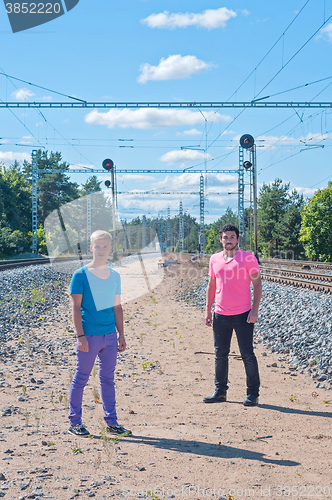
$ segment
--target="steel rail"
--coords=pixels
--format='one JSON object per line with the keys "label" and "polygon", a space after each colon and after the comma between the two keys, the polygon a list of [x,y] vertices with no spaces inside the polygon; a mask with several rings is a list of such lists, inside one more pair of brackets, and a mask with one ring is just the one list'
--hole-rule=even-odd
{"label": "steel rail", "polygon": [[[31,265],[40,265],[49,264],[55,262],[77,260],[80,258],[77,256],[75,257],[58,257],[54,259],[50,259],[49,257],[44,258],[22,259],[4,261],[0,261],[0,271],[10,269],[14,269],[19,267],[23,267]],[[83,260],[87,258],[86,256],[82,256]]]}
{"label": "steel rail", "polygon": [[317,268],[320,269],[332,270],[332,263],[330,262],[307,261],[297,260],[278,259],[274,258],[260,258],[261,263],[266,265],[281,266],[289,267],[293,266],[296,267],[300,267],[303,269]]}
{"label": "steel rail", "polygon": [[263,264],[261,267],[262,272],[266,272],[274,274],[280,274],[288,276],[294,276],[300,278],[316,280],[328,281],[332,282],[332,274],[321,274],[314,272],[303,270],[280,268],[267,267]]}
{"label": "steel rail", "polygon": [[326,283],[320,283],[315,281],[303,279],[292,277],[282,276],[274,274],[270,274],[263,270],[262,274],[262,278],[271,281],[289,285],[311,289],[311,290],[322,291],[332,293],[332,284]]}

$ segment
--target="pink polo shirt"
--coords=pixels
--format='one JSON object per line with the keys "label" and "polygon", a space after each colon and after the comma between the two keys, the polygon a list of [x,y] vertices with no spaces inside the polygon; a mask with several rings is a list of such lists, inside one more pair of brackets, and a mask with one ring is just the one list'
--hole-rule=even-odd
{"label": "pink polo shirt", "polygon": [[216,278],[215,312],[222,315],[234,315],[243,313],[251,309],[251,305],[250,275],[260,272],[260,269],[256,257],[250,252],[239,249],[235,255],[231,260],[225,262],[222,251],[212,255],[209,264],[209,276]]}

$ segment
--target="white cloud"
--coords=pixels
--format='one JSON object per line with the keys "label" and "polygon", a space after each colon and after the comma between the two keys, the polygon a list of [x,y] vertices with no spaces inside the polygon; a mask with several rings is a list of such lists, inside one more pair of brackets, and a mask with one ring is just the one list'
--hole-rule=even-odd
{"label": "white cloud", "polygon": [[12,97],[19,101],[24,101],[29,99],[29,98],[34,96],[35,94],[28,89],[24,88],[21,88],[11,93]]}
{"label": "white cloud", "polygon": [[[142,108],[138,109],[111,109],[107,112],[101,112],[97,110],[93,110],[85,116],[85,123],[101,125],[111,128],[117,127],[124,128],[151,129],[161,127],[166,128],[184,126],[193,126],[199,123],[204,124],[204,119],[201,113],[187,109],[169,109],[147,108]],[[231,117],[227,115],[221,115],[217,112],[214,116],[214,121],[226,122],[230,121]]]}
{"label": "white cloud", "polygon": [[[273,149],[278,146],[282,145],[299,146],[303,146],[304,149],[307,146],[314,146],[316,142],[317,142],[331,138],[331,134],[311,133],[306,134],[308,135],[297,138],[289,136],[258,136],[255,140],[256,143],[265,147],[269,147],[269,149]],[[234,138],[235,140],[238,138]]]}
{"label": "white cloud", "polygon": [[224,7],[217,9],[208,9],[200,13],[170,13],[167,11],[157,14],[152,14],[146,18],[141,20],[141,23],[145,24],[152,28],[164,28],[168,29],[183,28],[190,26],[195,26],[209,29],[213,29],[221,27],[224,28],[228,20],[237,15],[235,12]]}
{"label": "white cloud", "polygon": [[190,77],[195,74],[199,74],[204,70],[209,68],[212,65],[190,55],[182,56],[179,53],[174,55],[171,55],[167,58],[161,58],[157,66],[153,66],[148,63],[142,64],[140,68],[141,73],[137,79],[139,83],[144,84],[150,80],[168,80],[185,79]]}
{"label": "white cloud", "polygon": [[177,132],[177,135],[186,135],[193,136],[200,135],[203,133],[198,130],[194,128],[195,129],[186,130],[182,132]]}
{"label": "white cloud", "polygon": [[292,185],[291,190],[296,189],[296,190],[299,194],[303,194],[305,198],[306,197],[312,197],[317,190],[319,188],[311,189],[313,188],[303,187],[299,186],[301,187],[295,186],[294,188]]}
{"label": "white cloud", "polygon": [[23,163],[24,160],[31,161],[31,154],[25,153],[20,153],[8,151],[9,152],[4,152],[0,151],[0,162],[2,162],[7,166],[11,165],[16,159],[19,162]]}
{"label": "white cloud", "polygon": [[[189,171],[175,176],[167,175],[163,180],[153,183],[151,188],[156,189],[167,188],[167,191],[177,190],[180,191],[199,191],[200,181],[200,174]],[[234,190],[230,188],[230,184],[234,182],[237,186],[238,179],[237,175],[218,173],[214,174],[208,173],[208,181],[207,192],[220,192],[223,185],[226,184],[225,191]]]}
{"label": "white cloud", "polygon": [[117,182],[130,182],[128,181],[143,182],[154,181],[156,177],[152,176],[139,174],[125,174],[123,175],[117,176]]}
{"label": "white cloud", "polygon": [[199,191],[200,179],[200,173],[193,173],[187,172],[189,173],[183,173],[179,175],[173,176],[168,175],[163,179],[159,181],[152,184],[152,188],[155,189],[162,190],[163,187],[169,191],[175,190],[180,191]]}
{"label": "white cloud", "polygon": [[329,23],[329,24],[325,26],[320,30],[320,34],[315,38],[317,39],[322,38],[332,43],[332,23]]}
{"label": "white cloud", "polygon": [[90,171],[88,170],[98,168],[94,165],[90,164],[70,164],[69,167],[69,169],[81,169],[86,168],[87,174]]}
{"label": "white cloud", "polygon": [[211,155],[199,151],[188,149],[182,150],[176,150],[170,151],[160,157],[159,160],[164,162],[171,163],[185,161],[195,161],[199,160],[210,159]]}
{"label": "white cloud", "polygon": [[[119,213],[123,216],[131,218],[137,213],[133,208],[143,213],[153,213],[155,216],[161,210],[165,217],[165,211],[169,205],[172,212],[178,213],[179,207],[179,201],[182,200],[185,208],[189,210],[192,215],[196,216],[195,209],[193,212],[194,204],[197,208],[199,201],[200,174],[188,172],[177,175],[166,175],[162,180],[151,183],[151,187],[158,195],[145,195],[139,191],[133,195],[121,195],[118,197],[119,209]],[[236,195],[232,196],[228,195],[228,191],[236,191],[238,176],[235,174],[229,174],[218,173],[207,175],[208,185],[206,191],[206,195],[210,201],[209,210],[219,210],[226,207],[237,199]],[[212,218],[211,222],[224,213],[222,211],[221,214]],[[190,192],[194,194],[179,194],[179,192]],[[161,194],[166,191],[172,193],[168,195]],[[230,185],[235,183],[235,187]]]}
{"label": "white cloud", "polygon": [[32,136],[30,135],[28,136],[23,136],[21,141],[19,141],[19,144],[32,144],[34,140]]}

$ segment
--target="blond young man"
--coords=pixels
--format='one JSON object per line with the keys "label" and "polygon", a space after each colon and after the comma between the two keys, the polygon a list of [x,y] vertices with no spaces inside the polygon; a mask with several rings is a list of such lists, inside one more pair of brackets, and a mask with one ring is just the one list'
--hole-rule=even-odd
{"label": "blond young man", "polygon": [[76,371],[70,387],[70,409],[69,418],[71,425],[68,432],[77,436],[87,437],[89,433],[82,423],[82,406],[83,392],[97,356],[99,361],[99,369],[100,389],[107,431],[113,434],[132,433],[117,423],[114,381],[114,373],[117,357],[117,352],[123,352],[126,346],[123,323],[123,313],[121,303],[121,281],[119,273],[107,266],[107,260],[112,249],[111,236],[108,232],[99,230],[91,234],[91,244],[90,249],[93,255],[92,261],[75,272],[71,282],[70,291],[73,320],[76,331],[77,341],[76,346],[77,362]]}

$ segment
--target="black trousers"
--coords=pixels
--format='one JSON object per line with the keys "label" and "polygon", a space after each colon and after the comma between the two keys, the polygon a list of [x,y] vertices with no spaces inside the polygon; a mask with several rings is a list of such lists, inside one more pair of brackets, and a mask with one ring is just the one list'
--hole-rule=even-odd
{"label": "black trousers", "polygon": [[240,314],[227,316],[214,313],[213,322],[213,326],[215,353],[215,382],[216,390],[222,394],[226,394],[229,385],[227,385],[229,364],[228,359],[233,329],[235,330],[242,359],[245,367],[247,384],[247,395],[250,394],[258,398],[260,382],[257,359],[253,351],[253,335],[254,323],[247,323],[247,319],[249,311]]}

